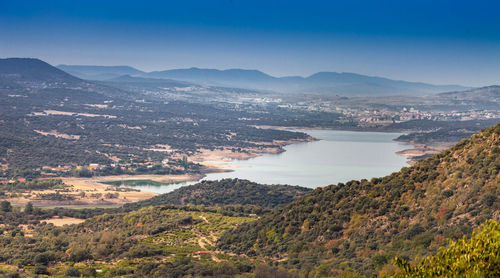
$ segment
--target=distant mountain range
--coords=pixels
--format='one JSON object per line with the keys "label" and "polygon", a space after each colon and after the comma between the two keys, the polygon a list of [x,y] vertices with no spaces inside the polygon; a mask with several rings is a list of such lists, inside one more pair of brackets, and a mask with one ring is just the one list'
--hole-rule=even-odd
{"label": "distant mountain range", "polygon": [[425,83],[394,80],[351,73],[320,72],[307,77],[294,76],[284,77],[274,77],[257,70],[233,69],[224,70],[192,68],[149,72],[144,72],[128,66],[96,66],[60,65],[58,68],[83,79],[106,80],[126,75],[137,77],[168,79],[190,82],[202,85],[233,87],[273,91],[285,93],[307,93],[337,95],[377,96],[392,95],[418,95],[465,90],[470,88],[457,85],[434,85]]}
{"label": "distant mountain range", "polygon": [[139,76],[145,73],[132,67],[126,66],[89,66],[67,65],[60,65],[56,68],[58,68],[66,72],[83,79],[94,80],[106,80],[116,78],[125,75],[135,75]]}
{"label": "distant mountain range", "polygon": [[143,85],[155,85],[168,87],[172,87],[176,86],[179,87],[183,87],[190,86],[195,84],[189,82],[170,79],[158,78],[153,78],[135,77],[127,74],[106,80],[103,81],[106,83],[125,83]]}

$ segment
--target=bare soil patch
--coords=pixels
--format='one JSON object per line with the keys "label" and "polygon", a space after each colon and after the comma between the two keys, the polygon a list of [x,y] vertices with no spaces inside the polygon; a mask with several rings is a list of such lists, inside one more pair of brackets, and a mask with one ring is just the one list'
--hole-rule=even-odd
{"label": "bare soil patch", "polygon": [[56,226],[61,226],[68,225],[77,224],[81,223],[85,221],[84,219],[81,219],[69,217],[53,217],[53,218],[45,220],[43,220],[40,222],[51,223]]}

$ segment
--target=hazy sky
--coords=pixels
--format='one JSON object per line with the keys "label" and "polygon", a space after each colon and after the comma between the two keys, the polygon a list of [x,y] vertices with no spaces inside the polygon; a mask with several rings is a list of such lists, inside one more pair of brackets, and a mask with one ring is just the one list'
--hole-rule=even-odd
{"label": "hazy sky", "polygon": [[185,67],[258,69],[275,76],[296,75],[306,76],[318,71],[352,72],[413,81],[421,81],[438,84],[458,84],[474,86],[500,84],[500,1],[421,0],[327,1],[218,0],[134,1],[76,1],[28,1],[0,0],[0,57],[36,57],[55,64],[130,65],[146,71]]}

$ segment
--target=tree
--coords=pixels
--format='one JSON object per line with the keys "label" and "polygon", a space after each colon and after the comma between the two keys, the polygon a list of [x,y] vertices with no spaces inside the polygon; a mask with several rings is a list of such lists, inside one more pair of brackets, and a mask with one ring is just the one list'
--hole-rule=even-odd
{"label": "tree", "polygon": [[183,156],[182,160],[182,164],[185,169],[187,168],[189,164],[188,161],[187,157],[185,156]]}
{"label": "tree", "polygon": [[10,212],[12,209],[11,203],[7,201],[2,201],[0,204],[0,210],[3,212]]}
{"label": "tree", "polygon": [[25,207],[24,212],[27,214],[32,214],[33,212],[33,206],[31,202],[28,202]]}
{"label": "tree", "polygon": [[395,264],[403,271],[394,277],[500,277],[500,224],[493,220],[488,220],[473,235],[469,240],[465,237],[455,242],[450,241],[447,249],[441,250],[436,256],[424,258],[417,266],[412,266],[407,260],[397,257],[395,259]]}
{"label": "tree", "polygon": [[73,176],[78,177],[92,177],[93,175],[93,174],[87,167],[83,167],[80,169],[75,169],[73,172]]}
{"label": "tree", "polygon": [[36,265],[34,270],[34,274],[47,275],[51,274],[48,271],[46,266],[42,265]]}

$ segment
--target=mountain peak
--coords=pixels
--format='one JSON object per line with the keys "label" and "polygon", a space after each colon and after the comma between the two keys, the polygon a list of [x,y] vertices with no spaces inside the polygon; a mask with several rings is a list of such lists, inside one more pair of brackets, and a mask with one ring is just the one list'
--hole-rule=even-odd
{"label": "mountain peak", "polygon": [[31,58],[7,58],[5,59],[0,59],[0,77],[7,78],[5,77],[18,81],[54,82],[77,82],[81,80],[39,59]]}

